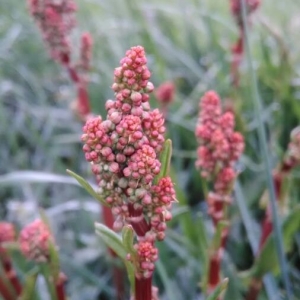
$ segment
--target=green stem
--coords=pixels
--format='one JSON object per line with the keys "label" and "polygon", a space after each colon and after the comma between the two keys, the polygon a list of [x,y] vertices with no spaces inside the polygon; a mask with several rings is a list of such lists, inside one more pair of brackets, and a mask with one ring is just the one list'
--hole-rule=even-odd
{"label": "green stem", "polygon": [[54,278],[53,277],[50,270],[49,266],[45,264],[41,264],[40,268],[43,275],[45,279],[47,287],[51,297],[51,300],[58,300],[57,297],[55,290]]}
{"label": "green stem", "polygon": [[262,105],[259,92],[258,84],[255,72],[252,64],[252,60],[249,42],[249,31],[247,22],[246,17],[246,7],[245,0],[240,0],[242,7],[242,17],[245,33],[244,41],[245,45],[248,64],[249,72],[251,79],[251,90],[254,101],[254,106],[258,121],[259,127],[259,138],[263,153],[266,173],[270,198],[272,213],[272,220],[274,225],[276,246],[277,250],[282,273],[283,281],[286,291],[287,295],[287,299],[292,299],[292,293],[288,274],[286,258],[284,253],[282,233],[281,230],[281,223],[280,225],[276,204],[276,197],[275,188],[272,176],[272,170],[267,142],[266,133],[263,121],[261,112],[263,108]]}

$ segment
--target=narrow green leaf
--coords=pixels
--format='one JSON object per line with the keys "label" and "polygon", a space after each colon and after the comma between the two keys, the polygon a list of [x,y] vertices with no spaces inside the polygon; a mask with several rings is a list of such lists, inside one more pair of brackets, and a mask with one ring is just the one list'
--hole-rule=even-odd
{"label": "narrow green leaf", "polygon": [[[272,272],[276,274],[279,272],[279,265],[276,251],[274,233],[267,239],[264,246],[256,260],[254,265],[252,268],[252,274],[260,279],[265,273]],[[282,226],[283,236],[283,240],[285,252],[289,252],[292,246],[293,241],[293,237],[300,229],[300,206],[296,207],[298,208],[294,208],[293,212],[287,217]]]}
{"label": "narrow green leaf", "polygon": [[133,246],[134,244],[134,232],[132,226],[128,225],[123,227],[122,234],[123,244],[125,247],[127,251],[131,256],[132,261],[136,261],[137,256],[136,251]]}
{"label": "narrow green leaf", "polygon": [[220,296],[223,291],[225,291],[228,285],[229,280],[227,279],[229,278],[225,278],[217,287],[214,291],[207,299],[208,300],[217,300]]}
{"label": "narrow green leaf", "polygon": [[126,257],[128,253],[128,252],[125,246],[122,241],[121,237],[111,229],[104,225],[99,223],[95,223],[96,234],[99,235],[106,245],[110,248],[121,258],[125,265],[127,270],[129,281],[130,281],[131,289],[134,290],[134,267],[132,263],[128,261]]}
{"label": "narrow green leaf", "polygon": [[55,245],[51,242],[49,244],[50,259],[50,263],[49,266],[51,270],[50,270],[53,277],[55,281],[58,279],[60,272],[60,263],[59,254]]}
{"label": "narrow green leaf", "polygon": [[102,205],[107,206],[109,206],[103,198],[97,193],[95,191],[89,183],[83,178],[77,174],[72,171],[67,169],[66,172],[70,175],[75,179],[76,179],[79,184],[94,198],[99,201]]}
{"label": "narrow green leaf", "polygon": [[115,232],[106,226],[102,224],[98,223],[95,223],[95,226],[96,234],[99,235],[106,245],[114,251],[119,257],[123,259],[126,258],[127,252],[127,251],[124,245],[123,245],[121,237]]}
{"label": "narrow green leaf", "polygon": [[33,274],[25,276],[27,277],[23,286],[22,293],[19,300],[30,300],[34,299],[35,287],[38,274],[38,273],[36,270]]}
{"label": "narrow green leaf", "polygon": [[161,163],[161,168],[160,173],[156,176],[154,180],[154,184],[157,184],[160,179],[165,177],[168,176],[170,167],[170,163],[172,154],[172,141],[169,139],[165,141],[162,152],[161,153],[159,159]]}
{"label": "narrow green leaf", "polygon": [[44,277],[47,287],[49,293],[51,298],[51,300],[58,300],[57,297],[57,295],[55,291],[55,287],[53,277],[51,273],[51,269],[49,265],[50,264],[44,263],[40,264],[39,263],[40,269],[40,271]]}

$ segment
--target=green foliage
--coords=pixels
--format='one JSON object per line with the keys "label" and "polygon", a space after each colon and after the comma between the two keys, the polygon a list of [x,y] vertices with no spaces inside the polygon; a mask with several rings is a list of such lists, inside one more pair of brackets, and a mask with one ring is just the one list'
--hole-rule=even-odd
{"label": "green foliage", "polygon": [[[203,278],[212,234],[211,222],[206,213],[205,196],[206,192],[194,163],[197,145],[194,135],[199,99],[207,89],[213,89],[220,93],[226,107],[233,110],[237,117],[236,128],[244,134],[246,141],[245,153],[237,167],[241,172],[235,192],[235,200],[230,209],[230,232],[222,269],[224,276],[230,279],[225,299],[242,299],[246,287],[238,274],[246,269],[255,270],[257,277],[272,271],[274,278],[265,285],[259,299],[273,299],[282,292],[281,275],[276,253],[274,236],[270,237],[259,257],[255,260],[261,232],[260,226],[264,212],[258,203],[266,188],[265,165],[257,132],[258,126],[257,115],[254,111],[250,89],[251,80],[244,57],[240,71],[242,84],[237,89],[230,84],[230,48],[237,38],[238,30],[230,14],[229,1],[194,0],[180,1],[154,0],[104,1],[78,1],[78,30],[73,34],[76,53],[81,31],[90,31],[94,38],[93,61],[89,89],[92,100],[93,112],[105,115],[105,100],[114,97],[111,88],[113,71],[127,48],[138,43],[145,47],[154,86],[171,79],[176,85],[175,101],[169,108],[166,121],[167,137],[172,140],[172,159],[170,164],[171,143],[167,140],[163,157],[163,176],[170,174],[175,183],[177,201],[165,242],[158,244],[161,260],[157,265],[153,283],[159,287],[161,299],[197,299],[203,296],[197,285]],[[93,222],[101,222],[99,204],[106,204],[91,183],[94,179],[82,153],[80,139],[81,125],[69,108],[75,97],[75,90],[66,73],[56,64],[51,61],[36,27],[28,14],[25,1],[0,1],[1,20],[0,33],[0,134],[2,141],[0,148],[0,218],[11,220],[23,226],[36,217],[37,207],[43,207],[53,227],[53,232],[59,247],[60,265],[68,277],[68,293],[71,300],[111,299],[115,297],[109,260],[106,247],[121,246],[121,256],[130,272],[133,287],[133,266],[125,259],[127,252],[133,254],[131,228],[125,228],[122,237],[111,235],[102,228],[98,230],[103,244],[94,235]],[[263,0],[258,12],[252,16],[249,37],[252,59],[263,106],[260,111],[265,129],[271,172],[279,163],[288,145],[290,131],[300,123],[299,89],[300,43],[297,1],[290,0],[278,2]],[[297,217],[300,192],[299,169],[290,175],[291,181],[285,192],[289,214],[278,218],[282,225],[284,249],[288,256],[287,266],[295,295],[299,294],[299,242]],[[24,260],[15,250],[10,252],[21,279],[25,282],[32,265]],[[73,169],[69,173],[88,193],[74,186],[74,179],[65,175],[65,169]],[[57,249],[52,249],[54,268],[57,275]],[[28,293],[32,290],[34,277],[28,277]],[[35,284],[36,294],[43,294],[43,287]],[[150,105],[158,106],[154,95]]]}
{"label": "green foliage", "polygon": [[161,169],[159,174],[155,177],[154,182],[155,183],[157,183],[160,179],[165,177],[168,176],[170,168],[170,165],[172,153],[172,143],[170,139],[169,139],[165,141],[165,142],[161,153],[159,159],[161,163]]}
{"label": "green foliage", "polygon": [[122,260],[126,266],[127,272],[131,287],[131,290],[134,290],[134,268],[132,263],[127,260],[127,258],[128,250],[133,251],[132,247],[133,246],[129,244],[132,242],[132,235],[129,228],[127,230],[125,229],[123,237],[123,242],[120,236],[115,233],[115,232],[104,225],[99,223],[95,223],[96,234],[99,235],[106,245],[108,247],[114,251]]}
{"label": "green foliage", "polygon": [[29,300],[36,299],[35,296],[35,287],[38,274],[38,272],[34,272],[33,274],[27,274],[26,278],[22,292],[21,297],[20,295],[20,300]]}

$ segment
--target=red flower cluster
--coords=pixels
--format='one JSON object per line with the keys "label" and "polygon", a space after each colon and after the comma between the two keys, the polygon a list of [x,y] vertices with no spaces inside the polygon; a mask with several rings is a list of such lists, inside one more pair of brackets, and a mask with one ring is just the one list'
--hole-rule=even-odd
{"label": "red flower cluster", "polygon": [[10,242],[14,241],[16,236],[15,229],[13,225],[13,224],[6,222],[0,222],[0,247],[1,245],[1,244],[6,242]]}
{"label": "red flower cluster", "polygon": [[42,34],[44,40],[49,47],[50,52],[53,59],[59,62],[68,64],[70,59],[71,49],[69,35],[76,23],[75,17],[76,5],[73,0],[29,0],[28,2],[30,11],[36,22]]}
{"label": "red flower cluster", "polygon": [[[120,62],[120,66],[114,70],[114,83],[112,87],[115,93],[115,100],[106,101],[107,119],[103,120],[100,116],[89,119],[83,128],[82,140],[85,144],[83,148],[86,158],[92,165],[92,170],[96,176],[99,187],[98,192],[103,195],[112,208],[112,212],[116,217],[114,228],[119,231],[125,224],[131,224],[136,230],[139,222],[145,222],[142,230],[138,230],[139,243],[150,243],[154,248],[154,240],[163,240],[166,227],[165,222],[171,219],[170,206],[175,197],[175,193],[170,178],[162,178],[157,185],[152,184],[155,176],[159,174],[161,165],[158,159],[158,155],[163,148],[165,127],[163,115],[156,109],[151,111],[148,100],[154,87],[149,80],[151,74],[147,67],[147,61],[143,47],[136,46],[127,51],[125,56]],[[151,274],[153,270],[148,269]],[[148,224],[145,220],[149,220]]]}
{"label": "red flower cluster", "polygon": [[230,202],[230,197],[227,196],[231,194],[233,184],[237,174],[234,168],[234,165],[241,155],[244,149],[244,141],[243,136],[239,133],[234,131],[234,117],[232,112],[226,112],[222,114],[220,99],[218,95],[213,91],[208,91],[202,98],[200,104],[200,109],[199,120],[196,129],[196,136],[199,142],[198,154],[198,158],[196,162],[196,167],[200,169],[202,177],[214,182],[214,192],[209,194],[208,199],[209,211],[213,218],[216,222],[221,219],[220,214],[224,203]]}
{"label": "red flower cluster", "polygon": [[43,262],[47,262],[49,259],[49,245],[55,241],[48,227],[41,220],[37,220],[22,229],[19,238],[20,248],[23,254],[27,259],[32,260],[39,263]]}

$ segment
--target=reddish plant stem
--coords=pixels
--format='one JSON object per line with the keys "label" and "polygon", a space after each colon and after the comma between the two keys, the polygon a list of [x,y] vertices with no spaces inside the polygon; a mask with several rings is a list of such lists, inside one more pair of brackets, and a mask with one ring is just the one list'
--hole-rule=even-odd
{"label": "reddish plant stem", "polygon": [[[114,266],[113,269],[113,276],[114,286],[116,287],[117,297],[118,300],[122,300],[124,297],[125,290],[124,283],[124,274],[123,269],[116,266]],[[105,225],[111,229],[113,229],[114,219],[112,212],[110,208],[106,206],[102,206],[102,217]],[[112,257],[115,258],[118,256],[116,254],[112,249],[108,248],[109,252]]]}
{"label": "reddish plant stem", "polygon": [[232,54],[231,71],[231,77],[232,83],[234,87],[238,87],[239,86],[240,78],[239,71],[239,67],[241,63],[243,57],[244,51],[244,29],[240,27],[239,36],[237,41],[234,45],[231,50]]}
{"label": "reddish plant stem", "polygon": [[216,287],[219,283],[220,279],[220,275],[221,255],[221,249],[219,249],[210,256],[209,267],[208,285],[209,293],[211,293]]}
{"label": "reddish plant stem", "polygon": [[65,284],[67,280],[66,276],[61,272],[59,275],[59,277],[56,282],[55,284],[55,288],[56,292],[57,300],[64,300],[68,299],[66,297],[65,288]]}
{"label": "reddish plant stem", "polygon": [[146,222],[143,215],[142,209],[138,209],[138,210],[134,208],[133,204],[129,204],[129,212],[131,219],[132,219],[131,224],[137,235],[141,237],[146,235],[145,234],[151,229],[151,225]]}
{"label": "reddish plant stem", "polygon": [[[278,171],[273,173],[273,178],[275,189],[276,199],[278,203],[284,201],[282,194],[283,183],[285,178],[291,170],[295,167],[294,162],[283,162]],[[259,250],[257,256],[261,251],[266,241],[272,232],[273,231],[272,214],[270,205],[268,205],[262,225],[262,232],[259,245]],[[247,293],[246,300],[255,300],[258,298],[260,291],[262,287],[262,279],[253,278],[250,284],[249,289]]]}
{"label": "reddish plant stem", "polygon": [[1,263],[2,263],[5,275],[5,276],[9,281],[11,285],[14,290],[15,294],[18,296],[20,295],[22,291],[22,287],[20,282],[14,269],[11,261],[8,255],[5,250],[1,247],[0,246]]}
{"label": "reddish plant stem", "polygon": [[148,278],[144,278],[140,279],[136,277],[135,280],[135,300],[151,300],[152,298],[152,277]]}
{"label": "reddish plant stem", "polygon": [[15,300],[15,297],[11,294],[9,289],[6,284],[5,280],[1,277],[0,278],[0,294],[3,298],[5,300]]}
{"label": "reddish plant stem", "polygon": [[82,120],[85,120],[87,116],[91,113],[90,101],[89,96],[87,89],[87,85],[85,81],[81,78],[76,69],[72,66],[68,63],[65,64],[67,70],[70,78],[76,86],[77,90],[77,102],[76,107],[79,115]]}
{"label": "reddish plant stem", "polygon": [[251,281],[247,295],[245,299],[248,300],[257,299],[258,296],[260,292],[262,285],[262,281],[261,279],[253,278]]}
{"label": "reddish plant stem", "polygon": [[[147,223],[143,215],[142,210],[143,209],[135,209],[133,204],[129,204],[129,213],[132,220],[131,223],[132,226],[138,236],[141,237],[145,236],[147,232],[151,229],[151,225]],[[151,300],[152,298],[152,276],[148,278],[141,278],[135,277],[135,300]]]}

